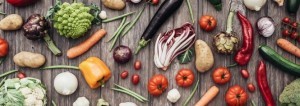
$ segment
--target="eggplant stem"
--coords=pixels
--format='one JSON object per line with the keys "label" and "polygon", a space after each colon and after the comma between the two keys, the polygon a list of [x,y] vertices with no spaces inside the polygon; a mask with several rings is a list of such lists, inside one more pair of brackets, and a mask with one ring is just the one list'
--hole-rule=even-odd
{"label": "eggplant stem", "polygon": [[226,33],[228,33],[228,34],[232,32],[232,31],[233,17],[235,12],[231,11],[230,10],[227,20],[226,29]]}
{"label": "eggplant stem", "polygon": [[151,39],[150,39],[146,41],[145,38],[142,38],[139,42],[138,46],[135,52],[135,54],[139,54],[137,53],[143,48],[149,43]]}
{"label": "eggplant stem", "polygon": [[0,75],[0,78],[4,77],[10,74],[17,72],[19,70],[10,70],[12,71],[8,71]]}
{"label": "eggplant stem", "polygon": [[111,18],[103,20],[102,19],[102,23],[106,23],[120,19],[121,19],[130,15],[134,14],[136,12],[131,12],[129,13],[128,13],[118,16]]}
{"label": "eggplant stem", "polygon": [[52,39],[50,38],[49,34],[46,34],[43,38],[46,43],[47,46],[50,50],[55,56],[60,56],[62,53],[61,52],[54,43]]}
{"label": "eggplant stem", "polygon": [[79,67],[75,66],[61,65],[56,65],[54,66],[49,66],[41,68],[40,67],[41,70],[52,69],[72,69],[79,70]]}

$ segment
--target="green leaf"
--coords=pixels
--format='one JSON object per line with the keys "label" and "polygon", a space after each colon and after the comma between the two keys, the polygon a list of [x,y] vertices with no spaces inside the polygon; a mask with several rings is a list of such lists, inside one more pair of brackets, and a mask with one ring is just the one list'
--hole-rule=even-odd
{"label": "green leaf", "polygon": [[62,4],[61,0],[56,0],[56,4],[49,9],[46,14],[45,18],[48,19],[52,20],[54,16],[55,13],[59,10],[60,10],[60,5]]}
{"label": "green leaf", "polygon": [[94,18],[92,22],[94,24],[100,24],[102,20],[101,19],[99,16],[99,15],[101,11],[101,10],[97,5],[93,4],[92,3],[89,7],[91,8],[91,12],[90,12],[93,16]]}
{"label": "green leaf", "polygon": [[178,59],[180,64],[185,64],[191,61],[192,61],[193,54],[194,54],[192,49],[190,49],[186,51],[178,56],[177,59]]}

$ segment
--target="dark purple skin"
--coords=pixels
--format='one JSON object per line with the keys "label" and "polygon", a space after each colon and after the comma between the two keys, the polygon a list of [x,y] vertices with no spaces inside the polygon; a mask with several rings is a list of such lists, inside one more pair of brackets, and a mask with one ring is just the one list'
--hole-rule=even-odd
{"label": "dark purple skin", "polygon": [[132,56],[132,52],[130,48],[126,46],[122,45],[119,46],[114,49],[113,56],[114,60],[118,63],[123,64],[128,62],[128,60],[129,62]]}

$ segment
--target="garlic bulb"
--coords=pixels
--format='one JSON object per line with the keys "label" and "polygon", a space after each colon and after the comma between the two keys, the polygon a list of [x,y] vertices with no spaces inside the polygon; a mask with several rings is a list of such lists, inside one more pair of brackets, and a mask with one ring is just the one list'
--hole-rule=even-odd
{"label": "garlic bulb", "polygon": [[102,10],[99,15],[100,18],[102,19],[106,19],[107,18],[107,14],[106,11],[104,11]]}
{"label": "garlic bulb", "polygon": [[78,81],[75,75],[69,72],[63,72],[59,74],[55,77],[54,82],[54,87],[56,91],[60,94],[65,95],[69,95],[75,92],[78,86]]}
{"label": "garlic bulb", "polygon": [[173,89],[168,92],[167,98],[170,102],[174,103],[178,101],[181,96],[179,92],[176,88]]}
{"label": "garlic bulb", "polygon": [[267,0],[243,0],[244,3],[247,8],[251,10],[260,11],[261,7],[265,5]]}

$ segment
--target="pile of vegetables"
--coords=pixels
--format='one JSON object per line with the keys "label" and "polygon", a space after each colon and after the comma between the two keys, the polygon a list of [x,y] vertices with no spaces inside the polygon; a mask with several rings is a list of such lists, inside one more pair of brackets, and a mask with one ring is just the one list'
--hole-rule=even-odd
{"label": "pile of vegetables", "polygon": [[0,86],[0,105],[5,106],[46,106],[47,102],[47,99],[45,85],[43,85],[39,79],[28,77],[21,79],[17,78],[9,79],[3,79],[4,83],[3,82]]}
{"label": "pile of vegetables", "polygon": [[165,70],[167,70],[168,67],[175,58],[180,54],[184,52],[190,48],[192,46],[196,39],[195,35],[196,37],[195,31],[193,27],[190,23],[187,23],[182,26],[182,27],[171,30],[159,35],[157,40],[156,41],[155,45],[154,60],[155,65],[159,68]]}

